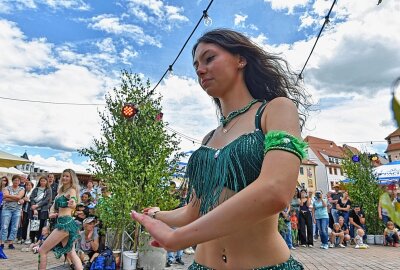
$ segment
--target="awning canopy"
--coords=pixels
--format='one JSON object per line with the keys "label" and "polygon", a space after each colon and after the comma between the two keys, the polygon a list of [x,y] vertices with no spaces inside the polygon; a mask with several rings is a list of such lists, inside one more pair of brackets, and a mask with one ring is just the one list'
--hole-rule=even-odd
{"label": "awning canopy", "polygon": [[31,161],[5,152],[4,151],[0,151],[0,167],[5,167],[7,168],[12,167],[23,164],[30,163]]}
{"label": "awning canopy", "polygon": [[0,173],[4,173],[14,175],[23,175],[24,173],[17,169],[13,167],[8,168],[4,167],[0,167]]}

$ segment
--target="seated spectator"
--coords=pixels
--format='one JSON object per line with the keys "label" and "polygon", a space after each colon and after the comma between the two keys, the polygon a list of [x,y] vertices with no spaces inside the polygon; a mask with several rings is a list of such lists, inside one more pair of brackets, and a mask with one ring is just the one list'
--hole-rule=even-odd
{"label": "seated spectator", "polygon": [[77,205],[74,213],[74,217],[75,221],[80,228],[81,229],[83,229],[83,222],[89,215],[89,210],[85,208],[85,206],[81,203]]}
{"label": "seated spectator", "polygon": [[50,234],[49,227],[46,226],[42,228],[42,233],[40,237],[38,239],[36,243],[31,243],[29,247],[30,248],[22,248],[22,251],[33,251],[34,254],[38,253],[39,248],[43,243],[49,235]]}
{"label": "seated spectator", "polygon": [[339,219],[339,224],[341,229],[344,233],[344,238],[343,245],[347,246],[347,242],[350,241],[351,238],[349,234],[349,230],[348,226],[345,222],[345,220],[343,216],[340,216]]}
{"label": "seated spectator", "polygon": [[356,244],[355,249],[365,249],[369,247],[368,245],[363,243],[363,239],[365,235],[364,229],[360,228],[356,230],[356,234],[357,234],[354,239]]}
{"label": "seated spectator", "polygon": [[384,231],[384,235],[386,243],[386,245],[396,247],[398,247],[399,241],[398,229],[394,227],[394,223],[392,221],[388,221],[387,224],[387,225]]}
{"label": "seated spectator", "polygon": [[334,223],[330,235],[330,239],[331,245],[330,243],[330,248],[337,247],[345,248],[344,244],[343,246],[344,237],[344,233],[339,223]]}
{"label": "seated spectator", "polygon": [[366,238],[367,239],[365,231],[366,231],[365,220],[365,216],[363,212],[360,207],[361,206],[355,205],[353,209],[350,211],[349,217],[350,229],[350,233],[351,239],[354,239],[355,235],[357,235],[357,231],[358,229],[362,229],[364,233],[363,237],[365,242]]}
{"label": "seated spectator", "polygon": [[83,222],[83,226],[84,230],[80,232],[80,239],[78,243],[77,252],[82,262],[85,266],[85,269],[90,269],[90,265],[99,254],[98,250],[99,246],[99,237],[96,226],[96,219],[93,217],[87,217]]}
{"label": "seated spectator", "polygon": [[81,196],[81,202],[85,207],[89,209],[90,208],[94,208],[95,206],[96,205],[92,202],[92,198],[90,193],[88,192],[84,192]]}

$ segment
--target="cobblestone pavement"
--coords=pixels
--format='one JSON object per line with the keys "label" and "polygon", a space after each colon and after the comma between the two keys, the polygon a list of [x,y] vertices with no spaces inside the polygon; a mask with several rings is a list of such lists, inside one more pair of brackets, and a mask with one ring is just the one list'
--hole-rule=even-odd
{"label": "cobblestone pavement", "polygon": [[[393,269],[400,269],[400,248],[377,246],[372,246],[368,249],[360,250],[356,250],[352,246],[345,248],[335,248],[327,250],[321,250],[318,243],[314,248],[306,248],[300,247],[292,252],[293,257],[303,263],[305,269],[312,270],[322,270],[320,269],[338,270],[353,269],[351,270],[366,269],[382,270]],[[6,245],[4,251],[9,259],[5,260],[0,260],[0,270],[36,270],[37,266],[38,256],[30,252],[22,252],[21,249],[25,245],[16,245],[16,250],[8,250]],[[70,268],[63,264],[63,260],[56,260],[53,255],[49,253],[48,260],[48,269],[53,270],[66,270]],[[186,269],[193,261],[194,255],[188,255],[184,254],[183,259],[186,266],[174,265],[164,270],[181,270]]]}

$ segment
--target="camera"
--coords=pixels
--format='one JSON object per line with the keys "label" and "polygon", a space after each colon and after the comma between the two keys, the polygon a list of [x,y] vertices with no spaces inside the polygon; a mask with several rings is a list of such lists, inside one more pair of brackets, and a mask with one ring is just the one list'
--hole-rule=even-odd
{"label": "camera", "polygon": [[320,192],[316,192],[315,195],[315,197],[319,199],[320,197],[321,199],[322,194]]}

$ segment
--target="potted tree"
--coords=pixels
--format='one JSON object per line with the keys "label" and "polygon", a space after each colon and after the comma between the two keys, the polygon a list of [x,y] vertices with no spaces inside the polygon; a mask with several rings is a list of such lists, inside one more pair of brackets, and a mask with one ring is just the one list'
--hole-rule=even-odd
{"label": "potted tree", "polygon": [[[80,150],[80,153],[89,158],[92,173],[99,179],[103,179],[111,195],[102,199],[97,207],[98,213],[104,227],[114,235],[111,245],[113,249],[122,248],[122,255],[126,249],[132,250],[136,255],[139,249],[139,239],[142,230],[139,223],[134,223],[130,217],[131,210],[139,211],[148,206],[157,205],[166,210],[177,206],[177,201],[169,193],[169,181],[180,157],[176,135],[167,133],[165,128],[167,124],[162,121],[161,107],[160,102],[162,98],[150,90],[150,82],[143,83],[139,75],[123,71],[121,75],[121,84],[106,95],[106,107],[104,111],[99,113],[101,124],[101,132],[98,137],[94,138],[91,146]],[[121,113],[125,103],[130,103],[132,111]]]}
{"label": "potted tree", "polygon": [[384,227],[378,217],[378,213],[377,209],[380,196],[383,192],[378,183],[376,177],[373,172],[373,168],[369,154],[365,152],[360,154],[355,158],[353,153],[350,151],[345,152],[345,157],[342,164],[345,174],[352,180],[347,186],[347,187],[351,200],[357,204],[361,205],[365,214],[367,231],[367,243],[371,244],[375,244],[375,235],[378,235],[377,240],[383,239],[383,233]]}

